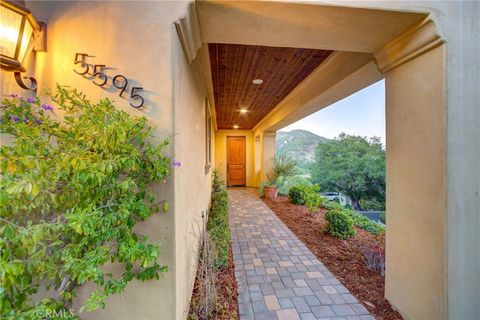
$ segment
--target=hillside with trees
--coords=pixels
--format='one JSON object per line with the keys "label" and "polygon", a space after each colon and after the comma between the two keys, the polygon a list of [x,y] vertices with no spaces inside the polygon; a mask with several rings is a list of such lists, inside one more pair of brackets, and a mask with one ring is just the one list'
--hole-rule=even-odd
{"label": "hillside with trees", "polygon": [[277,154],[286,154],[296,160],[299,167],[306,170],[310,164],[315,160],[315,150],[318,144],[329,141],[329,139],[319,136],[307,130],[293,130],[288,132],[282,131],[277,132],[276,141],[276,150]]}

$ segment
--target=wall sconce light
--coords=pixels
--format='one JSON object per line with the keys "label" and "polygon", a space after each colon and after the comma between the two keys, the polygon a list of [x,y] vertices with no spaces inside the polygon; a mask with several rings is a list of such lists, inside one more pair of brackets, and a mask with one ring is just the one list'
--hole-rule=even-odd
{"label": "wall sconce light", "polygon": [[0,68],[7,71],[13,71],[15,79],[18,85],[24,89],[36,91],[37,83],[34,77],[22,77],[31,81],[30,86],[23,84],[21,73],[26,71],[26,60],[32,49],[35,51],[46,51],[46,24],[37,22],[29,10],[25,6],[24,1],[12,1],[0,0]]}

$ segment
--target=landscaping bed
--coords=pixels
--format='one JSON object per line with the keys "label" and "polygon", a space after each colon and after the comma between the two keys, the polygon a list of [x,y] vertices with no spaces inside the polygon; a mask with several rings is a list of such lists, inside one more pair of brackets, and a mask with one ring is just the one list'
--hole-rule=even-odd
{"label": "landscaping bed", "polygon": [[212,192],[210,208],[206,225],[200,236],[201,244],[198,265],[193,293],[192,294],[188,319],[193,320],[215,319],[222,320],[233,320],[238,319],[237,290],[237,284],[235,278],[234,263],[232,253],[230,231],[228,223],[228,197],[224,182],[216,170],[212,175]]}
{"label": "landscaping bed", "polygon": [[[217,302],[216,310],[207,319],[230,320],[234,320],[238,319],[238,311],[237,298],[238,294],[234,271],[234,265],[231,247],[230,246],[228,258],[228,264],[226,267],[222,267],[217,270],[218,274],[215,283]],[[203,288],[200,282],[199,274],[197,274],[192,295],[190,308],[189,319],[202,319],[196,312],[200,303],[202,303],[202,300],[200,292]]]}
{"label": "landscaping bed", "polygon": [[363,261],[360,243],[365,245],[374,244],[385,244],[385,234],[376,235],[356,227],[356,235],[354,239],[344,240],[333,237],[323,232],[326,222],[324,218],[325,210],[321,209],[315,214],[311,215],[306,207],[292,204],[288,198],[284,197],[273,199],[262,199],[270,208],[321,261],[354,296],[378,319],[402,319],[401,315],[393,309],[389,302],[384,298],[385,280],[377,271],[370,270]]}

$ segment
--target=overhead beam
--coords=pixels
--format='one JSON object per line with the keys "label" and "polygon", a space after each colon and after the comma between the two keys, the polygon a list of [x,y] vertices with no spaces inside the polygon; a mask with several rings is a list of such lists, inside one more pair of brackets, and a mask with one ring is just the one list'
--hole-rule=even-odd
{"label": "overhead beam", "polygon": [[348,52],[337,52],[333,54],[323,63],[307,78],[298,86],[271,112],[253,129],[256,131],[276,131],[323,108],[360,90],[382,79],[383,75],[378,70],[370,54],[364,54]]}
{"label": "overhead beam", "polygon": [[197,1],[197,5],[203,42],[214,43],[229,43],[317,49],[371,53],[380,50],[384,44],[393,40],[405,30],[423,20],[428,14],[420,13],[371,9],[341,7],[329,5],[322,5],[265,1],[202,1]]}

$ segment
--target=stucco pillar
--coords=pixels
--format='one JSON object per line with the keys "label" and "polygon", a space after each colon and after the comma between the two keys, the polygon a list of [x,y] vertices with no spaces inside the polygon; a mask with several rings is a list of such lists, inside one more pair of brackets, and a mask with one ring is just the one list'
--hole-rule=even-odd
{"label": "stucco pillar", "polygon": [[253,186],[255,187],[259,187],[261,183],[262,163],[262,141],[260,133],[254,133],[254,149],[253,147],[254,155],[254,179]]}
{"label": "stucco pillar", "polygon": [[[478,74],[480,73],[479,42],[473,40],[478,35],[480,6],[478,2],[447,2],[435,3],[435,11],[430,7],[433,3],[426,3],[426,11],[431,11],[435,24],[427,19],[407,31],[374,55],[380,70],[386,74],[387,106],[387,261],[386,296],[408,318],[476,319],[480,313],[480,257],[477,252],[480,245],[480,216],[477,211],[480,206],[480,143]],[[401,182],[407,179],[412,180],[409,186]],[[399,161],[399,156],[411,161]]]}
{"label": "stucco pillar", "polygon": [[267,175],[271,174],[273,167],[273,162],[275,155],[275,149],[276,131],[266,131],[262,133],[261,154],[261,162],[262,166],[261,175],[261,182],[265,181],[268,179]]}
{"label": "stucco pillar", "polygon": [[[406,319],[444,319],[446,315],[446,236],[445,228],[446,214],[446,115],[445,46],[434,32],[425,37],[425,28],[435,27],[430,24],[421,27],[408,38],[401,39],[384,52],[377,54],[379,68],[384,68],[386,84],[386,146],[387,204],[386,259],[386,281],[385,296],[402,314]],[[413,57],[407,55],[415,52]]]}

